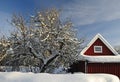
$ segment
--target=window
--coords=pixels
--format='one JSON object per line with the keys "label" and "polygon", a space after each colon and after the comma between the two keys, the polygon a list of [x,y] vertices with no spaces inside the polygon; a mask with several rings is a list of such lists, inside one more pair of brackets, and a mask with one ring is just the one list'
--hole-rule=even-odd
{"label": "window", "polygon": [[94,53],[102,53],[102,46],[94,46]]}

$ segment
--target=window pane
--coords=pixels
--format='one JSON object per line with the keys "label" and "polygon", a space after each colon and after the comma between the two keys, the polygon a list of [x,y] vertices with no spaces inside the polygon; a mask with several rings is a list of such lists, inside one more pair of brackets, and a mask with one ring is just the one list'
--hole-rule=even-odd
{"label": "window pane", "polygon": [[94,52],[97,53],[102,53],[102,46],[94,46]]}

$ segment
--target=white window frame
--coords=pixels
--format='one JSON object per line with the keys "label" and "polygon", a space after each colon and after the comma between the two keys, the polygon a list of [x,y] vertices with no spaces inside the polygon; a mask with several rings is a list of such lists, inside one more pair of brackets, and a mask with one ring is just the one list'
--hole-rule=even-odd
{"label": "white window frame", "polygon": [[[103,46],[94,46],[94,53],[102,53],[103,52],[102,47]],[[102,50],[100,51],[96,51],[96,48],[100,48]]]}

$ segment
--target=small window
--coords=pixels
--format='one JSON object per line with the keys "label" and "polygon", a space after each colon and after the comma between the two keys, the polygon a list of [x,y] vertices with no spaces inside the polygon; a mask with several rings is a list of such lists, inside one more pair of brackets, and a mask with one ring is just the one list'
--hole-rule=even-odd
{"label": "small window", "polygon": [[94,46],[94,53],[102,53],[102,46]]}

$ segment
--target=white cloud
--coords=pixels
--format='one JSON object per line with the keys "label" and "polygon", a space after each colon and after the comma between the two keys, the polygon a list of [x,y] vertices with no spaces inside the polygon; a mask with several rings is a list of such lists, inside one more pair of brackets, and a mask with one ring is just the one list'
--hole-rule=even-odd
{"label": "white cloud", "polygon": [[64,6],[65,11],[64,15],[66,16],[64,17],[71,17],[75,23],[75,25],[83,25],[92,24],[98,22],[106,21],[110,21],[118,19],[120,19],[120,0],[74,0],[74,1],[69,3]]}
{"label": "white cloud", "polygon": [[115,28],[104,29],[101,33],[102,33],[102,36],[103,34],[108,41],[108,43],[109,41],[112,46],[120,45],[120,37],[119,39],[120,33],[120,29],[117,25]]}

